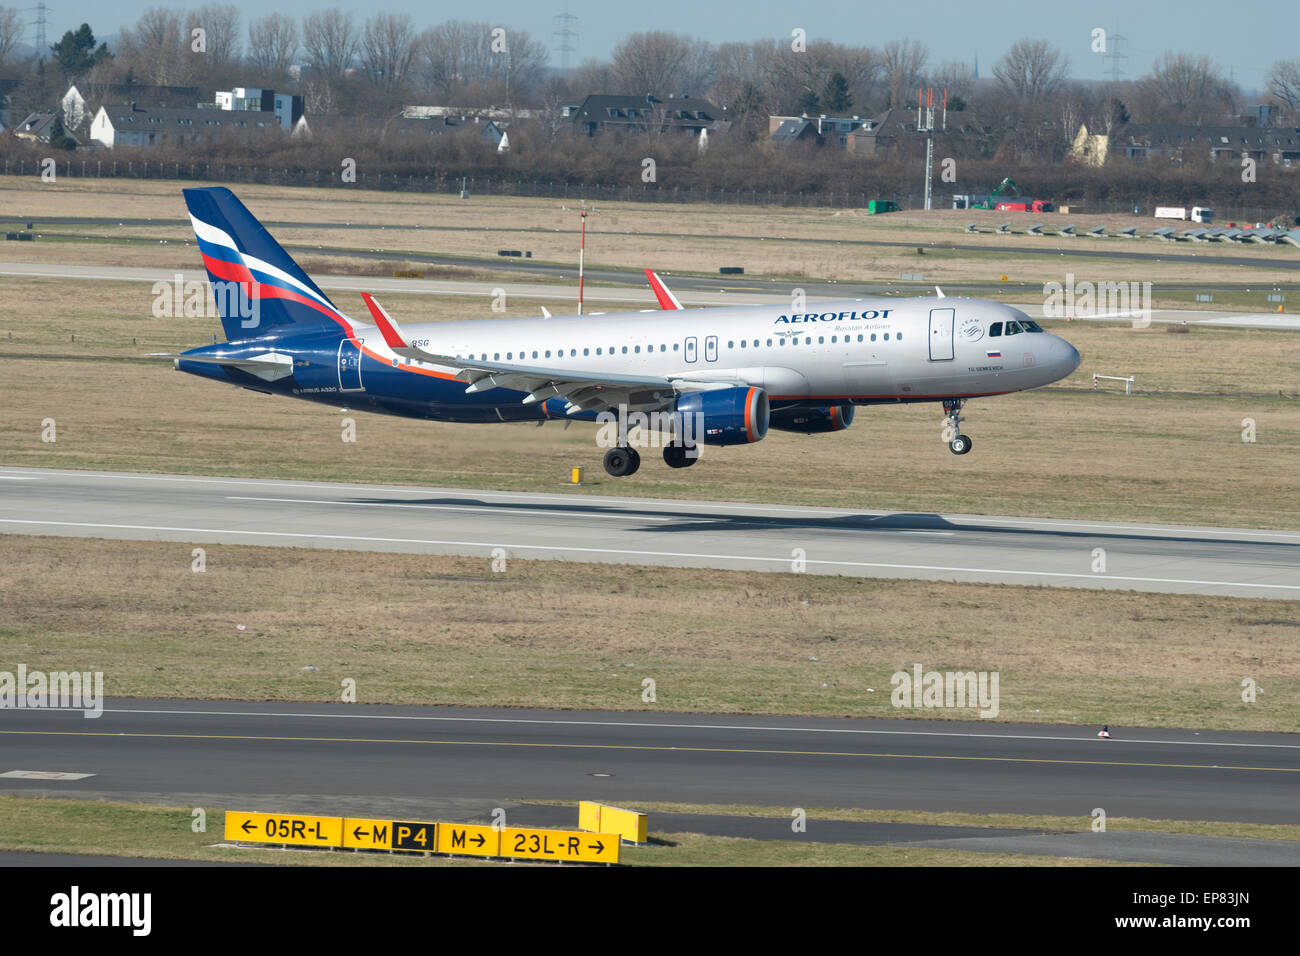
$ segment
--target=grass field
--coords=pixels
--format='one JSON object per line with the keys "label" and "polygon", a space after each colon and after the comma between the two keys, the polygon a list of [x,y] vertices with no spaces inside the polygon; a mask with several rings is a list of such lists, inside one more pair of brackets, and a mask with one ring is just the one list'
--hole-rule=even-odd
{"label": "grass field", "polygon": [[[474,867],[528,863],[490,863],[462,857],[259,849],[213,846],[222,841],[222,813],[215,809],[208,810],[208,832],[194,833],[191,829],[193,808],[109,801],[69,800],[0,796],[0,850],[7,850],[296,866],[403,866]],[[621,863],[634,866],[1098,866],[1125,865],[1099,860],[984,853],[913,847],[866,847],[853,845],[754,840],[652,831],[653,845],[621,849]]]}
{"label": "grass field", "polygon": [[[1043,215],[942,210],[869,216],[863,210],[609,202],[588,220],[588,265],[716,274],[721,265],[743,265],[748,275],[783,279],[894,280],[901,273],[923,272],[928,283],[998,282],[1005,273],[1011,283],[1028,283],[1033,293],[1072,270],[1080,281],[1151,281],[1156,285],[1207,281],[1205,266],[1168,260],[1169,253],[1230,260],[1232,265],[1216,266],[1226,281],[1262,287],[1296,281],[1296,273],[1261,264],[1261,260],[1300,256],[1293,247],[1047,238],[990,235],[993,226],[1010,219],[1020,231],[1032,223],[1154,227],[1156,220],[1121,216]],[[448,195],[246,185],[235,187],[238,194],[283,242],[324,247],[469,255],[491,261],[500,247],[532,251],[535,260],[573,263],[576,256],[576,201],[479,196],[467,201]],[[119,180],[66,180],[51,184],[6,176],[0,179],[1,222],[37,222],[36,233],[192,243],[180,191],[187,183]],[[116,248],[83,243],[68,251],[79,261],[115,263]],[[135,253],[159,256],[170,267],[184,246],[132,248]],[[40,216],[104,218],[104,224],[40,224]],[[5,247],[11,257],[41,255],[35,244]],[[1011,250],[1026,246],[1046,248],[1061,255],[1025,255]],[[164,220],[150,225],[115,225],[113,218]],[[1092,258],[1090,254],[1108,250],[1144,258]],[[987,232],[966,235],[965,224],[976,220]],[[383,223],[388,228],[337,228],[357,223]],[[864,241],[907,244],[899,247],[859,244]],[[955,251],[932,247],[949,244],[970,247]]]}
{"label": "grass field", "polygon": [[[207,547],[206,572],[194,573],[190,544],[108,541],[0,535],[0,641],[9,659],[47,670],[103,670],[109,696],[339,701],[344,679],[356,681],[357,702],[898,717],[889,696],[891,675],[920,661],[927,670],[995,670],[1000,672],[1000,721],[1300,731],[1300,662],[1293,650],[1299,623],[1294,602],[775,574],[635,567],[510,560],[505,573],[491,573],[489,559],[250,547]],[[908,710],[905,716],[976,719],[976,710]],[[1242,678],[1253,677],[1264,690],[1253,705],[1240,700]],[[656,704],[642,702],[642,679],[656,681]]]}

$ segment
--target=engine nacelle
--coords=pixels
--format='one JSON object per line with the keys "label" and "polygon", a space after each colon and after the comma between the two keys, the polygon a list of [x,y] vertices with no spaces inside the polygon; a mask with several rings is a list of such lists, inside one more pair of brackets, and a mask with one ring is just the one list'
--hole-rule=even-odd
{"label": "engine nacelle", "polygon": [[850,404],[843,405],[797,406],[773,410],[770,414],[770,429],[808,434],[834,432],[848,428],[854,417],[854,406]]}
{"label": "engine nacelle", "polygon": [[741,386],[737,387],[684,393],[678,397],[675,410],[686,419],[683,423],[686,436],[709,445],[722,446],[757,442],[766,436],[771,414],[767,394],[762,388]]}

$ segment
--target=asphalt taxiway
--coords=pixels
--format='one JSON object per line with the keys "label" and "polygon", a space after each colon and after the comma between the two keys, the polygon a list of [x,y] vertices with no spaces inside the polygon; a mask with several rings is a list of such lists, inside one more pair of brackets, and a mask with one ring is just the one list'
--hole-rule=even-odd
{"label": "asphalt taxiway", "polygon": [[[866,808],[1058,815],[1090,822],[1099,807],[1109,816],[1295,824],[1300,778],[1300,740],[1290,734],[1112,728],[1111,739],[1097,739],[1095,728],[984,723],[605,712],[134,699],[108,701],[101,717],[87,720],[80,712],[27,709],[0,710],[0,772],[20,770],[89,774],[73,781],[0,778],[0,793],[158,802],[216,810],[236,809],[459,821],[488,820],[499,807],[512,825],[575,825],[577,799],[632,806],[647,801],[803,808]],[[652,813],[652,830],[823,842],[906,845],[1188,864],[1300,865],[1300,843],[1184,834],[1070,833],[811,819],[805,833],[793,833],[789,818]],[[564,801],[563,807],[529,801]]]}

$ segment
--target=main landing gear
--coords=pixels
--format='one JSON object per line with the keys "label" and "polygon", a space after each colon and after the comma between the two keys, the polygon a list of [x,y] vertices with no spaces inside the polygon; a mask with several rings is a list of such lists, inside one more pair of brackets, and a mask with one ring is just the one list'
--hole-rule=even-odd
{"label": "main landing gear", "polygon": [[943,407],[946,414],[944,425],[945,436],[949,438],[948,443],[951,453],[958,455],[966,455],[973,446],[973,438],[961,433],[960,424],[963,419],[960,412],[967,399],[943,399]]}
{"label": "main landing gear", "polygon": [[624,445],[611,448],[605,453],[603,463],[608,474],[614,477],[625,477],[634,474],[640,466],[640,457],[638,452],[633,448]]}
{"label": "main landing gear", "polygon": [[[603,464],[608,474],[614,477],[626,477],[635,473],[640,466],[640,455],[636,449],[626,445],[621,445],[610,449],[605,453]],[[699,458],[698,447],[675,443],[670,443],[663,447],[664,462],[671,468],[684,468],[693,465]]]}

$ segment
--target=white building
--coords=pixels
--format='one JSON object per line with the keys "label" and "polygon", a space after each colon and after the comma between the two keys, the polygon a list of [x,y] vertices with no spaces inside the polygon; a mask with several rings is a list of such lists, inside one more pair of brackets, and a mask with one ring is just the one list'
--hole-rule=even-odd
{"label": "white building", "polygon": [[255,88],[235,88],[229,91],[217,91],[215,95],[215,104],[218,109],[229,111],[256,111],[273,113],[282,129],[291,133],[304,112],[304,99],[302,95],[279,93],[269,89]]}

